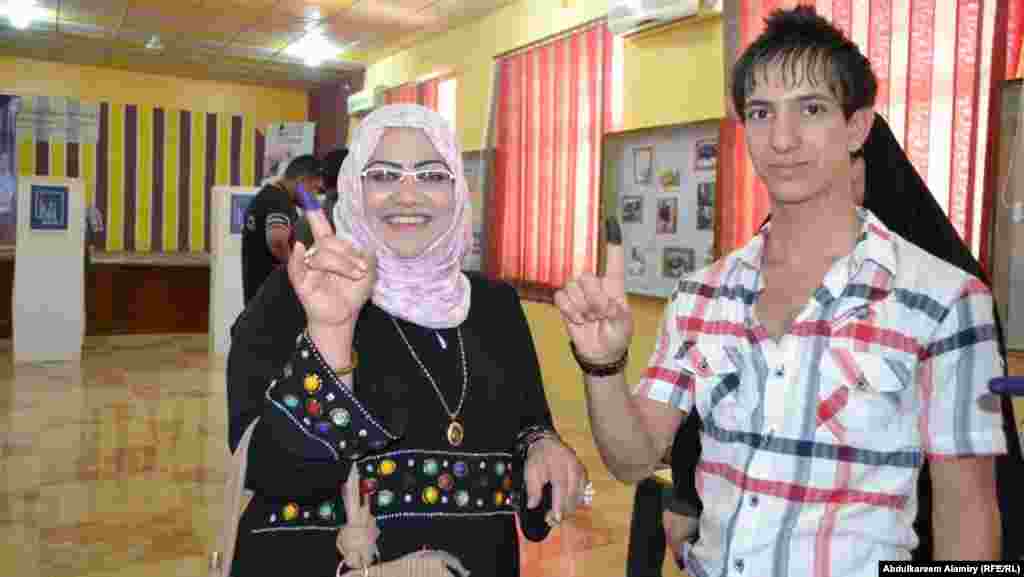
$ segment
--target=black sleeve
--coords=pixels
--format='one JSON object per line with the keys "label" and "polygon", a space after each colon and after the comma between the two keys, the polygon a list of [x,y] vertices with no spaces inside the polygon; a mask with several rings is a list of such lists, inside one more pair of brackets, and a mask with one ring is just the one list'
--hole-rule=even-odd
{"label": "black sleeve", "polygon": [[519,434],[517,436],[517,448],[522,453],[534,435],[540,432],[556,432],[549,404],[547,400],[537,354],[531,332],[518,294],[514,288],[506,284],[502,288],[503,309],[511,311],[505,342],[517,344],[512,354],[516,356],[512,365],[518,368],[516,382],[521,383]]}
{"label": "black sleeve", "polygon": [[295,213],[285,193],[281,191],[275,190],[273,194],[267,194],[265,198],[264,212],[265,216],[264,231],[269,231],[272,226],[281,225],[292,227],[295,225],[294,219]]}
{"label": "black sleeve", "polygon": [[281,372],[294,350],[296,339],[306,324],[305,314],[284,270],[276,270],[268,278],[231,327],[231,344],[227,359],[228,438],[230,451],[234,452],[241,437],[248,425],[263,412],[264,395],[273,376]]}
{"label": "black sleeve", "polygon": [[380,449],[396,439],[336,376],[323,360],[305,330],[305,315],[284,270],[278,270],[271,275],[232,328],[232,344],[228,360],[229,447],[234,452],[244,430],[256,416],[264,415],[261,428],[274,427],[274,441],[294,456],[317,461],[353,460],[372,450]]}

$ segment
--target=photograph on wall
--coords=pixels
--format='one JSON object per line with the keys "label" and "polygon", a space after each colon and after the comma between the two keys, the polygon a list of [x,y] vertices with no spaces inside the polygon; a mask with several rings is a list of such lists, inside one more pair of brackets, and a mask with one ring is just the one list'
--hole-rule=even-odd
{"label": "photograph on wall", "polygon": [[622,196],[622,219],[623,223],[643,223],[643,197],[639,196]]}
{"label": "photograph on wall", "polygon": [[715,182],[711,182],[702,182],[697,185],[697,196],[699,205],[705,205],[714,206]]}
{"label": "photograph on wall", "polygon": [[659,198],[657,204],[657,215],[656,230],[657,234],[676,234],[678,229],[678,198]]}
{"label": "photograph on wall", "polygon": [[695,170],[713,170],[717,167],[718,147],[717,139],[697,139],[695,145]]}
{"label": "photograph on wall", "polygon": [[265,150],[264,173],[261,177],[261,181],[265,181],[270,178],[282,176],[293,158],[314,152],[315,122],[286,122],[272,124],[267,127]]}
{"label": "photograph on wall", "polygon": [[648,146],[646,147],[633,148],[634,176],[634,184],[651,184],[654,164],[654,151],[653,147]]}
{"label": "photograph on wall", "polygon": [[31,190],[31,203],[30,228],[36,230],[68,230],[68,198],[69,192],[68,187],[64,186],[32,185]]}
{"label": "photograph on wall", "polygon": [[249,194],[232,193],[230,205],[231,214],[230,227],[230,233],[233,235],[241,235],[243,227],[245,226],[248,208],[255,195]]}
{"label": "photograph on wall", "polygon": [[696,218],[697,224],[697,230],[711,230],[713,226],[714,210],[712,205],[698,205]]}
{"label": "photograph on wall", "polygon": [[663,190],[667,191],[676,190],[680,187],[681,182],[680,169],[664,169],[659,172],[659,181]]}
{"label": "photograph on wall", "polygon": [[647,275],[646,251],[642,247],[636,246],[632,246],[629,253],[629,257],[627,265],[627,274],[631,277],[643,277]]}
{"label": "photograph on wall", "polygon": [[695,252],[693,248],[671,247],[665,247],[663,250],[663,256],[662,269],[664,277],[676,279],[693,272],[695,269]]}

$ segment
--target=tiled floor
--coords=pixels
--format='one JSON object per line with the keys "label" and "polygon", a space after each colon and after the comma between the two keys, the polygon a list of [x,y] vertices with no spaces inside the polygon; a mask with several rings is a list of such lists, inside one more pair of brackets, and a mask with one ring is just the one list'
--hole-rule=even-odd
{"label": "tiled floor", "polygon": [[[0,531],[0,575],[23,577],[175,577],[204,575],[219,525],[226,456],[224,362],[208,355],[206,336],[90,339],[81,364],[11,365],[10,343],[0,343]],[[527,549],[525,576],[594,577],[623,577],[628,527],[632,504],[632,490],[610,479],[599,460],[589,432],[584,405],[577,396],[549,395],[561,432],[575,446],[590,471],[597,491],[595,507],[557,530],[547,542]],[[1013,358],[1012,373],[1024,375],[1024,355]],[[664,576],[682,575],[668,559]]]}
{"label": "tiled floor", "polygon": [[[204,577],[219,525],[226,461],[224,361],[208,356],[206,336],[90,338],[81,364],[11,365],[10,343],[0,343],[0,536],[0,575],[24,577]],[[587,427],[584,403],[552,395],[551,404],[563,433],[584,459],[597,489],[596,507],[558,529],[549,540],[526,550],[524,576],[623,577],[627,537],[633,491],[610,478],[600,462]],[[681,575],[668,559],[664,575]]]}

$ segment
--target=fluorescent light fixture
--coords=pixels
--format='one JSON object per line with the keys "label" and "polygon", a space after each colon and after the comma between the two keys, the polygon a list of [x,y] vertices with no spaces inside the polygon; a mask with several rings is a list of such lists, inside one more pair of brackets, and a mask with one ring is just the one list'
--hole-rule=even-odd
{"label": "fluorescent light fixture", "polygon": [[341,51],[338,47],[329,41],[321,29],[310,26],[302,38],[285,48],[284,53],[296,58],[302,59],[308,67],[317,67],[329,58],[333,58]]}
{"label": "fluorescent light fixture", "polygon": [[22,30],[28,28],[35,19],[44,18],[46,14],[45,10],[35,4],[35,0],[8,0],[4,6],[2,14],[6,15],[11,25],[16,28]]}

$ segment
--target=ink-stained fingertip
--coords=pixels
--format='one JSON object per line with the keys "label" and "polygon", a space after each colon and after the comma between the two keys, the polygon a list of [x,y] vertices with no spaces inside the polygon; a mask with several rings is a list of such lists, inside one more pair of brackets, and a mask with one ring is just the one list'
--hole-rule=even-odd
{"label": "ink-stained fingertip", "polygon": [[613,216],[609,216],[606,220],[606,238],[609,243],[620,245],[622,244],[622,233],[620,225],[617,218]]}

